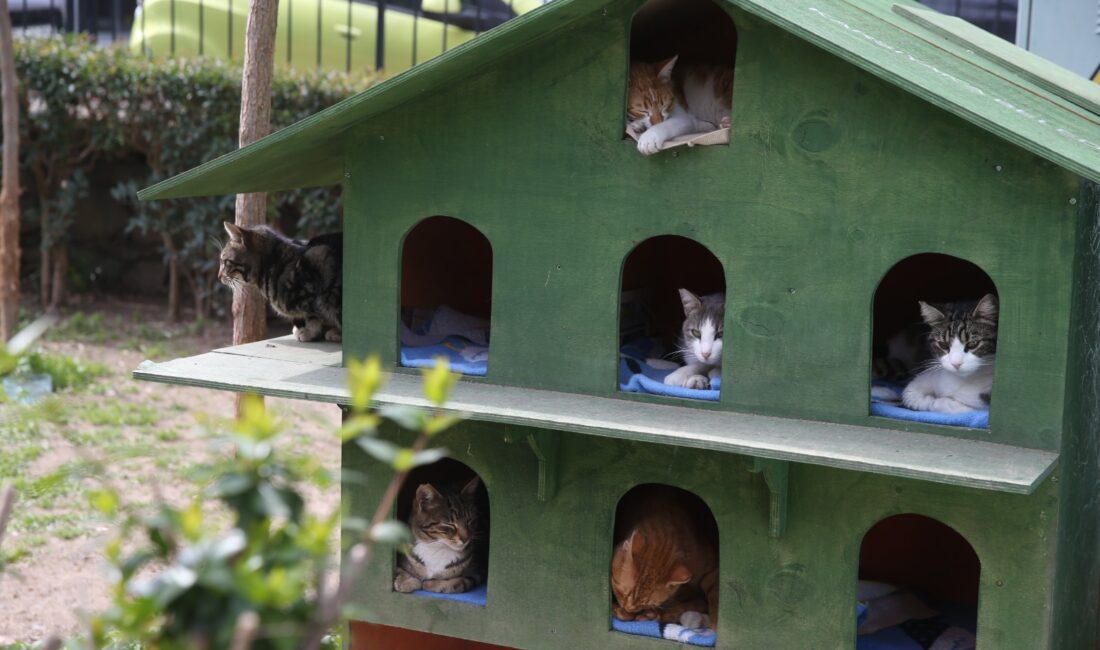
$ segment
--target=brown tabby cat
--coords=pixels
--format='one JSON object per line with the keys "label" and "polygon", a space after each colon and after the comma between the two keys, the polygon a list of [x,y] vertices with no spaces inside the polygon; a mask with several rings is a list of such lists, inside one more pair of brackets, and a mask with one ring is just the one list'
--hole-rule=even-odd
{"label": "brown tabby cat", "polygon": [[472,589],[482,582],[475,556],[475,542],[478,537],[478,518],[476,495],[481,480],[476,476],[457,492],[445,488],[439,489],[429,484],[421,484],[417,489],[408,523],[415,543],[408,553],[401,556],[394,580],[394,590],[409,593],[419,589],[441,593],[462,593]]}
{"label": "brown tabby cat", "polygon": [[611,580],[614,597],[613,614],[621,620],[658,620],[664,623],[677,623],[690,627],[710,627],[717,630],[718,574],[717,534],[712,518],[701,503],[697,506],[685,499],[682,491],[659,485],[644,485],[632,491],[619,509],[616,524],[616,545],[612,561]]}

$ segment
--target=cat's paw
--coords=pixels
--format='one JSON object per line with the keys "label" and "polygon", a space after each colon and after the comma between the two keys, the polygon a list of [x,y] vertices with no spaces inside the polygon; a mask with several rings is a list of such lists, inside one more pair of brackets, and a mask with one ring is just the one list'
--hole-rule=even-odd
{"label": "cat's paw", "polygon": [[425,580],[422,584],[423,589],[429,591],[436,593],[463,593],[466,589],[466,582],[461,579],[439,579],[435,580]]}
{"label": "cat's paw", "polygon": [[419,589],[422,587],[421,581],[406,573],[399,573],[394,580],[394,589],[399,592],[404,593],[410,593]]}
{"label": "cat's paw", "polygon": [[720,128],[731,128],[731,120],[730,116],[725,116],[721,119],[719,124]]}
{"label": "cat's paw", "polygon": [[690,376],[685,382],[684,385],[685,388],[694,389],[705,390],[710,388],[710,381],[708,377],[700,374]]}
{"label": "cat's paw", "polygon": [[952,414],[969,412],[975,409],[953,398],[947,397],[939,397],[933,402],[931,410],[933,411]]}
{"label": "cat's paw", "polygon": [[690,611],[686,611],[680,616],[679,624],[687,628],[699,629],[711,627],[710,619],[708,615],[700,612]]}
{"label": "cat's paw", "polygon": [[656,130],[651,129],[642,134],[639,139],[637,147],[639,152],[645,155],[650,155],[658,153],[665,141]]}
{"label": "cat's paw", "polygon": [[317,341],[322,335],[322,326],[320,321],[310,321],[303,327],[294,326],[293,332],[296,338],[300,342],[310,342]]}
{"label": "cat's paw", "polygon": [[330,329],[325,331],[324,338],[326,341],[333,342],[342,342],[342,334],[340,330]]}

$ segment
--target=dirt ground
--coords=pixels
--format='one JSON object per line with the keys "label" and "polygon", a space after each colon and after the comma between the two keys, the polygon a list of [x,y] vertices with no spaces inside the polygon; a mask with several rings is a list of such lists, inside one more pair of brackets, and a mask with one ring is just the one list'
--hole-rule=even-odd
{"label": "dirt ground", "polygon": [[[0,403],[0,482],[12,482],[22,489],[3,549],[8,568],[0,577],[0,645],[41,639],[50,634],[68,635],[81,631],[81,612],[101,610],[107,604],[108,586],[101,549],[114,528],[89,509],[84,491],[93,488],[98,477],[80,475],[89,458],[103,460],[110,469],[110,481],[133,503],[144,503],[159,496],[176,503],[186,503],[199,489],[185,476],[188,467],[208,454],[212,433],[195,415],[233,416],[233,396],[228,393],[134,381],[129,373],[145,359],[163,360],[193,354],[230,344],[231,332],[226,324],[171,325],[159,320],[160,306],[114,300],[83,305],[69,312],[40,347],[87,363],[102,364],[102,375],[85,388],[65,393],[31,408]],[[293,450],[310,453],[328,467],[339,468],[339,444],[334,433],[341,417],[337,407],[304,402],[268,399],[268,405],[283,419],[290,434],[283,439]],[[327,511],[338,505],[339,493],[311,494],[310,506]],[[60,484],[45,478],[62,476]]]}

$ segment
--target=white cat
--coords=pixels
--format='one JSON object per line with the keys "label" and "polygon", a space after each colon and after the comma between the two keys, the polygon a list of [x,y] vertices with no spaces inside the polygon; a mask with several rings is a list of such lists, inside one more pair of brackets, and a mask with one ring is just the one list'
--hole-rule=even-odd
{"label": "white cat", "polygon": [[933,329],[929,335],[929,344],[934,358],[933,364],[914,378],[902,393],[902,404],[912,410],[958,413],[988,408],[991,398],[995,360],[998,308],[997,297],[988,293],[971,309],[963,311],[942,310],[920,301],[922,318]]}

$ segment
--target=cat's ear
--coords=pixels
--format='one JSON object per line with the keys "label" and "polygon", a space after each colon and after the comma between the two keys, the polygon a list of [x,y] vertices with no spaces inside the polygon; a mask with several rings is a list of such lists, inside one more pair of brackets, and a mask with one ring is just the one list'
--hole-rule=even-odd
{"label": "cat's ear", "polygon": [[666,60],[655,63],[655,67],[658,71],[657,75],[659,79],[667,83],[671,83],[672,77],[672,70],[678,58],[678,54]]}
{"label": "cat's ear", "polygon": [[992,294],[987,294],[978,301],[971,313],[973,317],[989,321],[996,321],[998,316],[999,306],[998,300],[996,296]]}
{"label": "cat's ear", "polygon": [[682,302],[685,316],[690,316],[700,311],[702,307],[700,299],[695,294],[684,288],[680,288],[679,292]]}
{"label": "cat's ear", "polygon": [[230,238],[231,241],[238,242],[243,241],[243,234],[241,228],[234,223],[228,221],[223,223],[225,229]]}
{"label": "cat's ear", "polygon": [[631,557],[643,551],[646,545],[646,539],[644,533],[637,529],[635,529],[628,538],[624,541],[623,546]]}
{"label": "cat's ear", "polygon": [[462,488],[461,493],[462,496],[468,498],[473,498],[480,484],[480,477],[476,476]]}
{"label": "cat's ear", "polygon": [[691,580],[692,575],[689,569],[684,565],[678,563],[669,574],[668,585],[675,585],[684,584]]}
{"label": "cat's ear", "polygon": [[416,504],[420,509],[424,509],[438,502],[442,499],[442,495],[430,484],[421,484],[417,489],[415,499]]}
{"label": "cat's ear", "polygon": [[929,304],[919,300],[920,309],[922,318],[927,325],[934,327],[942,323],[947,319],[943,312]]}

